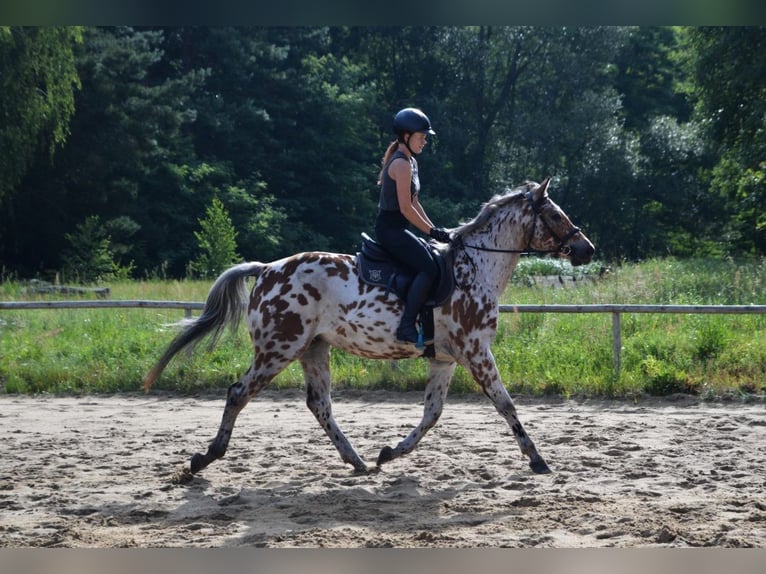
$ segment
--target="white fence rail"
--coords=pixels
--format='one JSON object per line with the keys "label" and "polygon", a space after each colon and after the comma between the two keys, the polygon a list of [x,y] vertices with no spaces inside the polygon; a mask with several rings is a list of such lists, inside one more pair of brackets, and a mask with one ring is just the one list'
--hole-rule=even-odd
{"label": "white fence rail", "polygon": [[[583,305],[545,304],[527,304],[509,305],[499,305],[500,312],[505,313],[610,313],[612,318],[613,352],[615,372],[618,376],[621,368],[621,315],[627,313],[701,314],[766,314],[766,305],[655,305],[633,304],[587,304]],[[113,308],[152,308],[183,309],[186,317],[191,317],[193,310],[203,310],[205,303],[199,302],[141,300],[77,300],[75,301],[44,301],[0,302],[0,310],[41,309]]]}

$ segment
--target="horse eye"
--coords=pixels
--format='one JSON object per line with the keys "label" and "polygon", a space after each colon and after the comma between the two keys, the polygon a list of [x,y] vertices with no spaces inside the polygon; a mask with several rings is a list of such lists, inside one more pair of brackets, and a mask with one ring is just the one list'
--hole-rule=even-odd
{"label": "horse eye", "polygon": [[562,221],[562,218],[560,214],[556,213],[554,214],[553,214],[551,219],[556,223],[558,223]]}

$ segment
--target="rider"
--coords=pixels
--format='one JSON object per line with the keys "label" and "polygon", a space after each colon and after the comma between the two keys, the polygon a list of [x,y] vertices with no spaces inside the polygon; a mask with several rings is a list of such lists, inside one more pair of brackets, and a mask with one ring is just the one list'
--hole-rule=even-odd
{"label": "rider", "polygon": [[419,201],[420,182],[418,175],[418,166],[415,156],[424,150],[428,134],[435,135],[428,117],[418,108],[404,108],[393,117],[393,130],[397,137],[388,147],[383,157],[378,183],[381,187],[378,213],[375,225],[376,240],[416,274],[408,292],[405,308],[395,337],[400,341],[417,344],[418,334],[415,325],[416,318],[429,293],[438,271],[437,266],[425,245],[407,228],[409,224],[439,242],[450,242],[450,235],[445,229],[434,226]]}

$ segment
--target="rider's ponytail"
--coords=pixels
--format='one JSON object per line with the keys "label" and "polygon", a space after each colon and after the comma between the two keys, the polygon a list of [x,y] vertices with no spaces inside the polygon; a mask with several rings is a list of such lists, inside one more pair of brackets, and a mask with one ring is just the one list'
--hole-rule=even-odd
{"label": "rider's ponytail", "polygon": [[382,184],[383,173],[388,162],[393,154],[398,148],[399,142],[398,140],[394,140],[388,147],[385,152],[381,162],[381,170],[378,179],[377,184],[380,185]]}

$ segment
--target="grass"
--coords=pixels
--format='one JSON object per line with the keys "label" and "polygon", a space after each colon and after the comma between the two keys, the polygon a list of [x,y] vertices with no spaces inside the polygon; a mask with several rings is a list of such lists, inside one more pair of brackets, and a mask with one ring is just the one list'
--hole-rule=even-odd
{"label": "grass", "polygon": [[[612,323],[610,314],[504,313],[492,351],[507,387],[514,394],[578,397],[626,397],[688,393],[711,399],[719,397],[754,398],[766,395],[766,316],[758,315],[622,314],[622,366],[619,378],[615,375],[612,354]],[[63,310],[0,310],[0,392],[29,394],[46,393],[103,393],[141,391],[141,379],[171,339],[174,331],[167,325],[183,318],[181,310],[123,309],[71,309]],[[766,271],[762,261],[660,259],[618,266],[601,276],[599,263],[578,269],[554,260],[525,259],[521,262],[500,302],[524,304],[766,304]],[[213,351],[200,348],[192,357],[178,356],[156,384],[156,388],[187,394],[226,387],[248,368],[252,358],[247,334],[243,326],[239,332],[225,335]],[[423,389],[427,373],[427,361],[411,360],[394,362],[365,360],[334,350],[331,359],[335,384],[352,388]],[[204,301],[210,281],[126,281],[109,285],[112,299],[148,299]],[[0,301],[34,299],[19,281],[0,283]],[[301,367],[295,362],[274,381],[275,388],[303,386]],[[462,367],[457,369],[450,392],[471,393],[479,390]],[[545,287],[532,279],[541,275],[559,275],[570,278],[566,288]]]}

